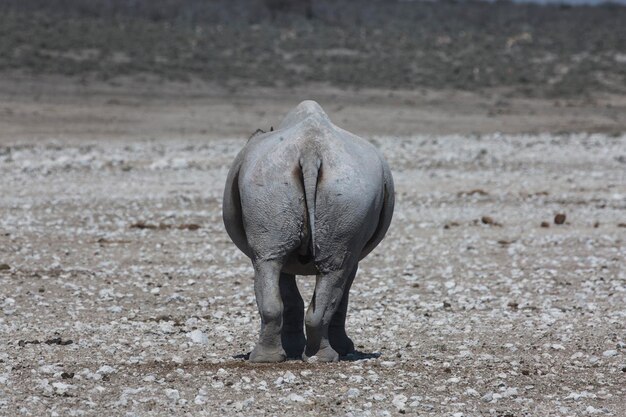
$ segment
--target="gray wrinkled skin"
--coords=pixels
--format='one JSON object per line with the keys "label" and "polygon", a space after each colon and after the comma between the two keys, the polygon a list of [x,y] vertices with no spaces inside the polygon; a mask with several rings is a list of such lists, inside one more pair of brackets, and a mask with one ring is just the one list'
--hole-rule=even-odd
{"label": "gray wrinkled skin", "polygon": [[[277,362],[289,357],[316,357],[321,361],[337,361],[338,357],[354,352],[354,344],[344,331],[349,290],[358,268],[358,262],[377,246],[383,238],[391,221],[394,203],[394,189],[392,176],[388,166],[374,146],[362,139],[334,125],[316,102],[304,101],[291,111],[275,131],[254,135],[237,156],[229,172],[224,194],[223,217],[227,232],[238,248],[251,258],[255,273],[255,293],[262,324],[259,341],[249,356],[252,362]],[[295,275],[316,275],[315,291],[305,317],[303,300],[296,285]]]}

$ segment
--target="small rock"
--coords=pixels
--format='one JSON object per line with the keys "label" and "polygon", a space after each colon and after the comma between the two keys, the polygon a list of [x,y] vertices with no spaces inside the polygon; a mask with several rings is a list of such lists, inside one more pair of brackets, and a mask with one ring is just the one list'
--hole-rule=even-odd
{"label": "small rock", "polygon": [[106,375],[115,373],[115,369],[112,367],[108,365],[103,365],[95,372],[102,375]]}
{"label": "small rock", "polygon": [[72,379],[74,377],[75,373],[71,372],[64,372],[61,374],[61,378],[64,379]]}
{"label": "small rock", "polygon": [[487,393],[481,397],[481,400],[485,402],[489,402],[493,401],[493,393],[491,392],[489,392]]}
{"label": "small rock", "polygon": [[180,399],[180,395],[178,390],[174,389],[166,389],[164,390],[166,397],[172,401],[172,402],[176,402]]}
{"label": "small rock", "polygon": [[453,222],[449,222],[444,225],[444,229],[449,229],[453,227],[458,227],[460,224],[457,222],[451,221]]}
{"label": "small rock", "polygon": [[57,394],[62,395],[66,394],[70,389],[74,388],[74,386],[60,382],[53,382],[52,385],[54,389]]}
{"label": "small rock", "polygon": [[197,230],[201,228],[201,226],[197,224],[182,224],[176,227],[180,230],[188,230],[193,231]]}
{"label": "small rock", "polygon": [[546,221],[542,221],[540,225],[540,227],[544,228],[548,228],[550,227],[550,223]]}
{"label": "small rock", "polygon": [[290,370],[286,371],[282,377],[282,378],[285,383],[293,383],[296,379],[296,377]]}
{"label": "small rock", "polygon": [[518,395],[518,391],[517,388],[513,387],[509,387],[501,394],[503,398],[509,397],[513,397]]}
{"label": "small rock", "polygon": [[11,269],[11,268],[8,264],[4,263],[0,263],[0,271],[6,271]]}
{"label": "small rock", "polygon": [[562,213],[558,213],[560,214],[556,214],[554,218],[554,223],[558,225],[560,225],[564,224],[566,219],[566,215]]}
{"label": "small rock", "polygon": [[615,350],[607,350],[603,352],[603,356],[608,357],[616,356],[619,353]]}
{"label": "small rock", "polygon": [[187,333],[187,337],[194,343],[203,345],[208,344],[208,338],[206,334],[204,334],[201,330],[197,329]]}
{"label": "small rock", "polygon": [[398,409],[400,411],[405,409],[406,403],[408,399],[405,395],[399,394],[400,395],[395,395],[392,401],[392,405]]}
{"label": "small rock", "polygon": [[19,340],[18,342],[18,346],[23,347],[27,345],[28,344],[40,344],[40,341],[38,340],[34,340],[30,341],[26,340]]}
{"label": "small rock", "polygon": [[351,388],[347,390],[346,395],[349,398],[354,398],[359,396],[360,394],[360,393],[359,389],[355,388]]}
{"label": "small rock", "polygon": [[305,400],[306,399],[302,396],[295,393],[291,393],[288,398],[290,401],[295,402],[304,402]]}
{"label": "small rock", "polygon": [[73,343],[73,340],[67,339],[69,340],[63,340],[62,338],[58,337],[50,339],[49,339],[45,341],[46,344],[51,345],[59,345],[64,346],[69,345]]}
{"label": "small rock", "polygon": [[484,224],[490,225],[494,224],[494,221],[492,217],[488,216],[482,216],[481,218],[481,222]]}
{"label": "small rock", "polygon": [[465,396],[466,395],[474,397],[477,397],[479,395],[478,391],[472,388],[468,388],[465,392]]}

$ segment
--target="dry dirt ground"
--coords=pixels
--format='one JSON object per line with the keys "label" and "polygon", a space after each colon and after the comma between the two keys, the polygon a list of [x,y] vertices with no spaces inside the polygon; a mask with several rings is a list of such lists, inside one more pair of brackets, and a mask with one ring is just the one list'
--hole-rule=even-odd
{"label": "dry dirt ground", "polygon": [[[62,82],[0,82],[0,415],[95,415],[265,415],[380,416],[404,414],[436,416],[626,416],[626,138],[622,112],[610,116],[594,109],[614,110],[622,98],[603,98],[594,104],[514,101],[507,107],[467,93],[394,93],[316,90],[316,96],[336,121],[363,134],[382,149],[393,170],[397,192],[396,214],[386,240],[363,262],[351,293],[348,329],[361,353],[333,365],[292,361],[274,365],[250,365],[242,357],[253,348],[259,326],[249,262],[230,242],[221,223],[222,186],[231,160],[253,129],[278,123],[278,116],[301,98],[302,90],[266,91],[266,96],[221,93],[183,92],[176,86],[160,86],[158,95],[142,87],[84,87]],[[311,296],[313,279],[302,276],[298,282],[307,299]],[[566,214],[564,224],[555,224],[555,214]]]}

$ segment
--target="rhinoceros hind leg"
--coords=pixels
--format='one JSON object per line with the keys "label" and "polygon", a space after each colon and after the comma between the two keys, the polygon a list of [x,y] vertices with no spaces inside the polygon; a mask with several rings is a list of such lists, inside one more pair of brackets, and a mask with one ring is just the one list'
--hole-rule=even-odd
{"label": "rhinoceros hind leg", "polygon": [[254,285],[257,303],[261,319],[261,330],[259,340],[257,344],[251,353],[249,360],[252,362],[279,362],[284,361],[286,357],[281,340],[281,334],[283,319],[283,304],[280,293],[279,282],[280,273],[282,266],[280,262],[273,260],[268,261],[260,261],[254,262],[255,276]]}
{"label": "rhinoceros hind leg", "polygon": [[281,335],[282,345],[288,358],[300,358],[304,350],[306,343],[303,326],[304,326],[304,303],[297,286],[295,275],[283,273],[280,274],[280,292],[284,307],[283,312],[283,323]]}
{"label": "rhinoceros hind leg", "polygon": [[317,276],[315,291],[305,317],[307,341],[304,358],[316,356],[320,362],[338,361],[339,355],[333,348],[329,340],[329,329],[333,316],[341,303],[346,285],[356,267],[352,266],[323,274]]}
{"label": "rhinoceros hind leg", "polygon": [[349,297],[349,292],[358,268],[358,266],[356,266],[346,282],[341,302],[331,321],[329,328],[329,340],[332,347],[341,357],[355,352],[354,343],[348,336],[346,333],[345,326]]}

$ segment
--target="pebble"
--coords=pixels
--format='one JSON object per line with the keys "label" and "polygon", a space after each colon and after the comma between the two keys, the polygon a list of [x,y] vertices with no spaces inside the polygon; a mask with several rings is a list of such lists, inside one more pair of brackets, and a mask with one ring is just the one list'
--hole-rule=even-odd
{"label": "pebble", "polygon": [[57,394],[62,395],[66,394],[68,391],[74,388],[74,386],[70,384],[68,384],[61,382],[55,382],[51,384]]}
{"label": "pebble", "polygon": [[296,376],[290,371],[288,370],[283,374],[282,378],[285,383],[292,383],[296,380]]}
{"label": "pebble", "polygon": [[516,396],[518,395],[518,391],[517,388],[513,387],[510,387],[505,390],[505,391],[501,393],[502,397],[505,398],[509,397]]}
{"label": "pebble", "polygon": [[208,339],[207,335],[200,330],[198,329],[197,329],[187,333],[187,337],[194,343],[202,345],[204,345],[208,344]]}
{"label": "pebble", "polygon": [[482,216],[481,219],[481,221],[483,224],[490,225],[494,224],[494,221],[492,217],[488,216]]}
{"label": "pebble", "polygon": [[468,388],[465,392],[465,394],[470,396],[475,397],[479,396],[479,392],[472,388]]}
{"label": "pebble", "polygon": [[356,388],[351,388],[346,391],[346,396],[349,398],[354,398],[359,396],[360,394],[360,390]]}
{"label": "pebble", "polygon": [[175,402],[176,402],[180,399],[180,395],[178,390],[176,389],[165,389],[164,391],[167,398],[172,401]]}
{"label": "pebble", "polygon": [[397,395],[395,395],[392,401],[392,405],[397,408],[396,409],[400,410],[404,410],[406,406],[406,403],[408,399],[405,395],[401,394]]}
{"label": "pebble", "polygon": [[116,372],[114,368],[108,365],[103,365],[95,372],[102,375],[105,375],[112,374]]}
{"label": "pebble", "polygon": [[300,395],[295,393],[291,393],[288,397],[289,400],[293,402],[304,402],[305,400],[305,398],[304,397]]}
{"label": "pebble", "polygon": [[481,400],[485,402],[489,402],[493,401],[494,397],[494,396],[493,392],[489,392],[485,394],[481,397]]}

